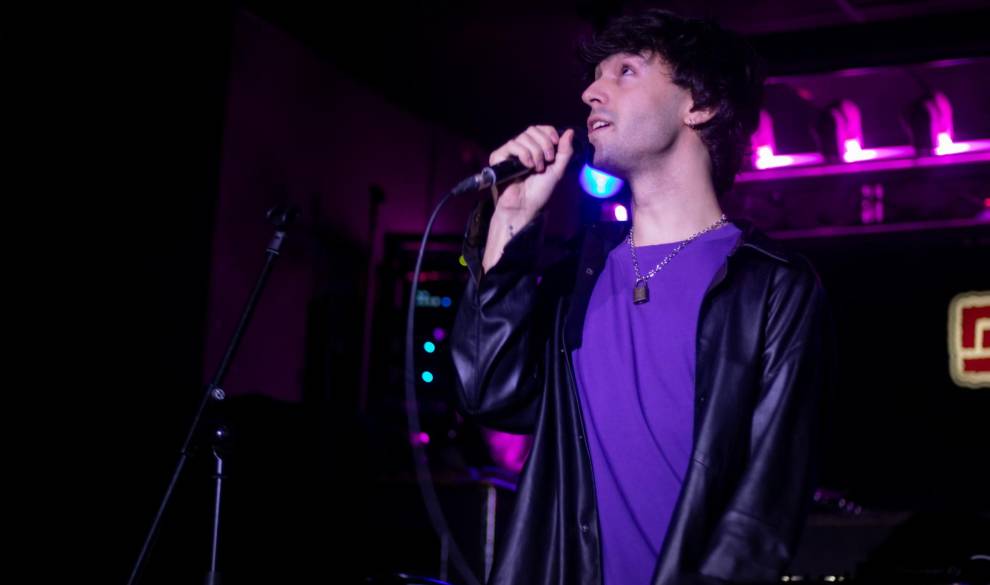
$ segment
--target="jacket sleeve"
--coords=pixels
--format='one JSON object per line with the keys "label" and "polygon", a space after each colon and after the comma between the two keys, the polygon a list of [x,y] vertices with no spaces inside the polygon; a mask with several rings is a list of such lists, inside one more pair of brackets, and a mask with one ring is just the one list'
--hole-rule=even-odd
{"label": "jacket sleeve", "polygon": [[456,397],[459,410],[483,426],[507,432],[530,433],[535,424],[544,377],[544,349],[552,325],[551,310],[542,291],[547,285],[537,286],[536,265],[542,243],[544,218],[542,213],[524,227],[507,243],[502,257],[487,273],[483,273],[481,262],[487,237],[491,206],[490,200],[481,203],[472,214],[466,231],[463,252],[470,275],[460,302],[451,335],[451,353],[456,374]]}
{"label": "jacket sleeve", "polygon": [[712,583],[777,582],[793,556],[808,510],[815,485],[821,398],[830,384],[834,361],[832,325],[824,291],[812,267],[799,256],[793,265],[776,270],[767,300],[762,361],[758,370],[760,379],[750,426],[748,463],[723,515],[719,519],[700,569],[701,575],[715,577]]}

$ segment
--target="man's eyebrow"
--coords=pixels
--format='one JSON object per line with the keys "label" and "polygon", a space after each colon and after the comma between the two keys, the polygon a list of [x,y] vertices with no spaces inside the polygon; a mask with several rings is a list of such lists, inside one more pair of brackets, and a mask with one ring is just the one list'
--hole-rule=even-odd
{"label": "man's eyebrow", "polygon": [[[651,59],[653,55],[649,55],[645,52],[631,53],[616,53],[609,57],[609,58],[617,56],[620,57],[619,61],[628,59],[629,60],[636,60],[642,63],[648,63]],[[594,79],[597,80],[602,75],[601,70],[602,64],[604,61],[598,63],[593,72]]]}

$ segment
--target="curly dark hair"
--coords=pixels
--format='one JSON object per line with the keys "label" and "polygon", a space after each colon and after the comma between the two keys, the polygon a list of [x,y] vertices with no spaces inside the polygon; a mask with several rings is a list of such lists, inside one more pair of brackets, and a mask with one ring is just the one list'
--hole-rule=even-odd
{"label": "curly dark hair", "polygon": [[717,193],[721,196],[731,188],[749,147],[749,139],[758,126],[766,70],[765,63],[748,43],[737,34],[722,28],[713,21],[683,17],[663,9],[651,9],[639,14],[621,16],[610,22],[606,28],[579,48],[580,57],[587,66],[586,73],[588,82],[594,78],[594,69],[606,58],[619,53],[640,54],[653,51],[671,67],[673,83],[691,92],[696,108],[713,108],[716,113],[709,121],[694,126],[708,150],[712,164],[712,180]]}

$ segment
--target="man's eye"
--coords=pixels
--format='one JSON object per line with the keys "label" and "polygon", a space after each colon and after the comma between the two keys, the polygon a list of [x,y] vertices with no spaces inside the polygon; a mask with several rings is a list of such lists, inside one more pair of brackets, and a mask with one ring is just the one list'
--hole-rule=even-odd
{"label": "man's eye", "polygon": [[624,76],[627,72],[631,73],[633,71],[632,68],[624,64],[621,68],[621,72]]}

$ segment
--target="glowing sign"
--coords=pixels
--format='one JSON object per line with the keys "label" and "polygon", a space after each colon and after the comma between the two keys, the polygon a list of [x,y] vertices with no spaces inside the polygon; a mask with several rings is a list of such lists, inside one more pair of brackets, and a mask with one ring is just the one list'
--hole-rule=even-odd
{"label": "glowing sign", "polygon": [[954,382],[958,385],[973,388],[990,388],[990,291],[985,292],[969,292],[955,296],[950,303],[949,313],[948,344],[950,359],[950,373]]}

